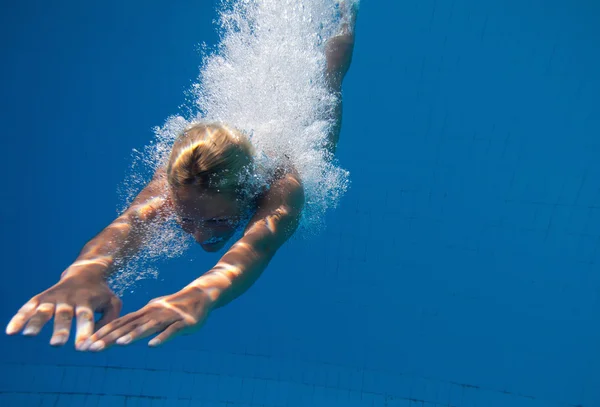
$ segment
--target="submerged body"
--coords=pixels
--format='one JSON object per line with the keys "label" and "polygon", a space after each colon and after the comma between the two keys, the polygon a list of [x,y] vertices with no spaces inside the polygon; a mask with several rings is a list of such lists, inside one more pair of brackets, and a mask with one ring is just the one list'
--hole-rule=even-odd
{"label": "submerged body", "polygon": [[[76,318],[76,349],[98,351],[115,344],[124,345],[153,334],[159,333],[149,344],[155,347],[179,334],[188,333],[199,329],[211,311],[230,302],[248,289],[262,273],[279,248],[293,235],[299,224],[305,200],[302,179],[292,164],[282,162],[270,176],[268,188],[248,194],[239,191],[239,179],[233,177],[252,162],[252,149],[244,135],[219,123],[199,123],[186,130],[175,142],[168,165],[157,170],[152,180],[139,194],[128,209],[97,236],[85,245],[75,262],[65,270],[57,284],[33,298],[20,309],[10,322],[6,330],[8,334],[37,335],[43,326],[54,317],[54,328],[50,344],[65,345],[70,334],[72,319]],[[222,249],[240,227],[244,227],[244,233],[221,258],[213,268],[176,293],[155,299],[140,310],[119,318],[121,302],[108,286],[107,279],[115,270],[116,262],[134,254],[144,242],[149,232],[147,225],[174,216],[185,232],[190,233],[206,252],[216,252]],[[325,75],[330,92],[340,94],[343,80],[350,66],[354,44],[354,29],[357,7],[355,2],[342,2],[340,6],[345,17],[337,35],[328,40],[325,49],[327,63]],[[324,146],[332,155],[335,151],[341,127],[341,96],[328,119],[333,123]],[[103,314],[99,322],[94,322],[94,312]]]}

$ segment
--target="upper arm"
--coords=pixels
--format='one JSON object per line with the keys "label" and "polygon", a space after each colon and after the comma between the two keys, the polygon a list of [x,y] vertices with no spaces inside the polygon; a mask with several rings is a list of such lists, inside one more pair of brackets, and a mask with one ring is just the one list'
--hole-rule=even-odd
{"label": "upper arm", "polygon": [[165,210],[169,202],[166,174],[164,167],[157,170],[152,179],[136,197],[124,215],[134,218],[134,220],[143,221],[151,220],[157,217],[165,214]]}
{"label": "upper arm", "polygon": [[262,254],[273,255],[280,246],[293,235],[299,224],[304,201],[304,190],[297,171],[288,171],[273,182],[268,190],[259,201],[257,210],[246,228],[243,239],[252,245],[254,250]]}

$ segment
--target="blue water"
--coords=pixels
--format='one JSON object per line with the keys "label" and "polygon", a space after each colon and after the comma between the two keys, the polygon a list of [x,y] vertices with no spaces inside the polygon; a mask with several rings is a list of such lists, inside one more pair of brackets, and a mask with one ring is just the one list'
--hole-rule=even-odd
{"label": "blue water", "polygon": [[[0,406],[421,406],[485,407],[600,406],[600,252],[600,103],[600,6],[591,1],[539,1],[411,0],[383,2],[362,1],[354,61],[344,86],[344,122],[338,157],[352,175],[352,187],[337,210],[329,212],[326,231],[316,237],[287,243],[255,286],[235,302],[215,312],[200,333],[177,339],[161,349],[147,349],[144,343],[99,354],[85,354],[48,347],[49,328],[36,339],[0,336]],[[152,137],[151,128],[176,111],[197,74],[200,58],[195,45],[218,40],[212,24],[216,2],[49,2],[26,0],[2,5],[0,15],[3,61],[0,67],[3,190],[1,210],[3,273],[0,320],[6,322],[27,299],[54,283],[85,243],[111,221],[122,201],[117,188],[129,171],[131,149],[145,146]],[[133,293],[124,294],[124,312],[133,312],[152,298],[178,290],[213,265],[217,258],[193,248],[184,257],[159,263],[160,278],[141,282]]]}

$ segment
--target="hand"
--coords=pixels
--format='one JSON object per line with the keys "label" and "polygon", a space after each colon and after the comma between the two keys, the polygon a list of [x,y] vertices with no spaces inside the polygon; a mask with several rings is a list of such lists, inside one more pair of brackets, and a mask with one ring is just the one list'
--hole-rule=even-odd
{"label": "hand", "polygon": [[115,344],[126,345],[156,333],[161,332],[149,342],[149,346],[158,346],[180,334],[189,334],[198,330],[203,324],[212,308],[212,301],[206,293],[199,288],[187,287],[177,293],[152,300],[140,310],[124,316],[108,324],[91,336],[82,347],[82,350],[101,351]]}
{"label": "hand", "polygon": [[11,320],[6,329],[7,335],[13,335],[23,331],[23,335],[30,336],[36,336],[50,319],[54,316],[54,325],[53,334],[49,343],[54,346],[62,346],[68,341],[73,317],[76,316],[76,337],[75,344],[78,351],[83,342],[91,336],[94,331],[94,313],[99,312],[103,314],[97,325],[102,326],[118,317],[121,309],[121,301],[110,289],[104,280],[100,278],[91,278],[82,271],[82,273],[65,277],[52,287],[34,297],[25,304]]}

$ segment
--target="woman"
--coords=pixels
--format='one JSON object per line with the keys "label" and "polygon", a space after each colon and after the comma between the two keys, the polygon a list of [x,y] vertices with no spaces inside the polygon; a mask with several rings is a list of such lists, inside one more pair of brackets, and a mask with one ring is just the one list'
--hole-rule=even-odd
{"label": "woman", "polygon": [[[296,231],[304,202],[304,191],[298,174],[290,163],[282,162],[271,175],[268,188],[250,192],[244,182],[244,175],[253,167],[254,151],[248,138],[239,131],[218,123],[197,123],[184,131],[174,143],[166,168],[159,169],[127,210],[98,235],[85,245],[75,262],[62,273],[60,281],[25,304],[11,320],[6,329],[7,334],[37,335],[43,326],[54,317],[54,328],[50,345],[63,346],[69,338],[73,316],[76,320],[76,349],[100,351],[114,344],[124,345],[154,334],[159,334],[149,342],[150,347],[160,345],[180,334],[186,334],[199,329],[211,311],[228,303],[246,291],[258,278],[278,249]],[[138,311],[119,318],[122,303],[107,285],[107,279],[115,270],[115,263],[135,253],[144,242],[152,222],[175,215],[183,230],[192,235],[205,251],[216,252],[224,246],[244,220],[248,212],[252,214],[240,239],[229,249],[212,269],[176,293],[155,299]],[[327,64],[326,78],[331,91],[339,93],[352,58],[357,7],[342,2],[343,23],[339,34],[328,41],[325,48]],[[328,137],[328,149],[334,153],[340,132],[342,107],[340,101],[335,109],[334,125]],[[102,313],[101,319],[95,324],[94,312]]]}

